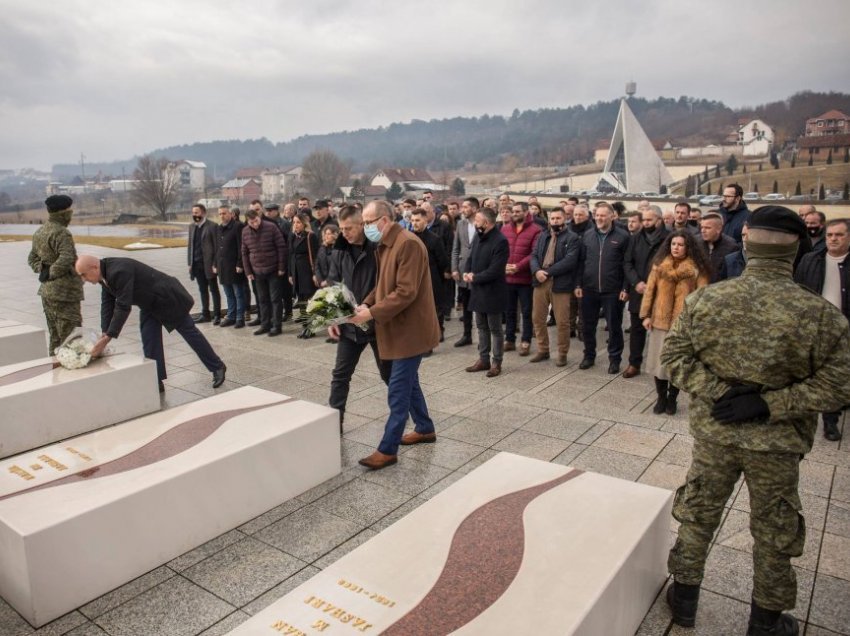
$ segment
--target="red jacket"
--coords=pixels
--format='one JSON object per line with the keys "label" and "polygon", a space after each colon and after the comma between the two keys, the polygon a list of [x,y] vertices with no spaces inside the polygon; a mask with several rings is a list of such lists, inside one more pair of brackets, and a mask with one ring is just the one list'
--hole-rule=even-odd
{"label": "red jacket", "polygon": [[506,276],[506,283],[511,284],[532,285],[532,278],[530,268],[530,260],[535,243],[542,230],[540,226],[534,222],[532,215],[528,213],[525,218],[521,232],[517,233],[513,223],[509,223],[502,226],[501,231],[508,241],[509,247],[509,255],[508,264],[517,264],[517,273]]}

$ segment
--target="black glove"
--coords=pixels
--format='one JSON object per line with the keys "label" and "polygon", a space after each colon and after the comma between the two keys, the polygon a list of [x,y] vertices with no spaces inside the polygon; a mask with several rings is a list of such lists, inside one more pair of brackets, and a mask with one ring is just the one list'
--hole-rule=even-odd
{"label": "black glove", "polygon": [[737,396],[751,394],[760,392],[760,387],[752,385],[734,385],[721,396],[717,402],[728,400]]}
{"label": "black glove", "polygon": [[50,270],[50,266],[43,263],[41,271],[39,275],[39,281],[43,283],[49,280]]}
{"label": "black glove", "polygon": [[[727,399],[728,392],[713,405],[711,413],[712,417],[722,423],[728,424],[767,418],[770,414],[768,405],[758,392],[750,392],[733,396]],[[741,387],[733,387],[736,389]]]}

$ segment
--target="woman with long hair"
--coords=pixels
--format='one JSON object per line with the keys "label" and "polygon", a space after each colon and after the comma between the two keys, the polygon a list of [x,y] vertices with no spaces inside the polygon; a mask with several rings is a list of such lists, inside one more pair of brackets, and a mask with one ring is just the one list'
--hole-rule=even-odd
{"label": "woman with long hair", "polygon": [[[289,238],[289,261],[290,282],[293,287],[293,293],[297,298],[297,305],[303,307],[316,291],[318,287],[314,271],[315,263],[319,248],[319,241],[312,229],[310,216],[304,212],[294,215],[292,222],[292,231]],[[306,339],[312,336],[306,328],[297,337]]]}
{"label": "woman with long hair", "polygon": [[666,371],[660,363],[660,356],[666,336],[671,326],[683,309],[685,297],[694,290],[708,284],[711,274],[710,262],[690,232],[678,230],[669,234],[655,256],[640,309],[640,316],[649,335],[649,342],[647,354],[647,370],[654,375],[657,394],[657,401],[653,409],[654,414],[676,414],[679,389],[670,383]]}

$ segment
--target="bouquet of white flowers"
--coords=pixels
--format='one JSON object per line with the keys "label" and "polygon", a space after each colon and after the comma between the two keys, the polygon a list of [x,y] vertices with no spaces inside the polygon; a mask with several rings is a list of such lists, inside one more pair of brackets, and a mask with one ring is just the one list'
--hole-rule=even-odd
{"label": "bouquet of white flowers", "polygon": [[[61,366],[66,369],[76,369],[85,368],[91,362],[92,358],[91,353],[100,335],[97,331],[91,329],[75,328],[73,332],[66,338],[60,346],[56,348],[54,355]],[[106,351],[104,356],[111,352]]]}
{"label": "bouquet of white flowers", "polygon": [[[299,319],[304,325],[305,329],[311,333],[315,333],[322,328],[347,322],[354,314],[355,307],[357,303],[353,294],[343,283],[338,283],[319,289],[309,300]],[[365,323],[358,326],[365,331],[368,330],[368,325]]]}

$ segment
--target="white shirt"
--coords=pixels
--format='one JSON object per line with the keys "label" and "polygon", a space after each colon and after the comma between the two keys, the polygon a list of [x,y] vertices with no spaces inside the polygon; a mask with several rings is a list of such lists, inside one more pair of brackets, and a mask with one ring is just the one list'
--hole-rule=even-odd
{"label": "white shirt", "polygon": [[826,300],[835,306],[842,311],[842,284],[839,266],[845,259],[847,255],[836,257],[831,256],[827,253],[825,256],[825,268],[824,281],[822,295]]}

